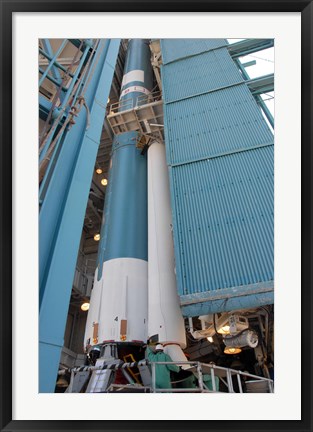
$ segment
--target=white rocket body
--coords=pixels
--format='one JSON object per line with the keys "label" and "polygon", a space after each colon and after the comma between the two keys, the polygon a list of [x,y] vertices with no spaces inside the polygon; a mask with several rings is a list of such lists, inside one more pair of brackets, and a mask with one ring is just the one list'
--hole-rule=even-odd
{"label": "white rocket body", "polygon": [[85,346],[89,342],[90,346],[108,341],[123,342],[140,342],[145,343],[147,339],[147,298],[148,294],[147,289],[147,276],[148,265],[146,261],[132,258],[118,258],[103,263],[102,278],[98,281],[96,272],[94,285],[91,296],[90,304],[85,333]]}
{"label": "white rocket body", "polygon": [[165,154],[165,146],[156,141],[150,145],[148,152],[148,292],[148,336],[158,335],[159,342],[166,345],[165,351],[170,355],[173,361],[187,361],[181,349],[186,347],[186,340],[184,322],[179,304],[179,299],[176,288],[176,280],[174,270],[174,252],[171,225],[172,221],[171,212],[168,171]]}

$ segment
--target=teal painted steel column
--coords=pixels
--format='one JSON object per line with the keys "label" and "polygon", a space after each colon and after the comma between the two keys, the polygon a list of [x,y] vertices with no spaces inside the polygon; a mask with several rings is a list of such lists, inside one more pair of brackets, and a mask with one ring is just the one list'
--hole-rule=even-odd
{"label": "teal painted steel column", "polygon": [[[69,86],[66,90],[66,93],[64,97],[61,105],[57,107],[58,112],[60,112],[64,109],[65,109],[67,103],[69,99],[75,84],[81,72],[82,67],[88,55],[90,48],[89,44],[84,43],[84,51],[79,61],[79,63],[76,69],[71,82]],[[51,142],[53,138],[53,134],[51,133],[50,137],[47,141],[44,146],[40,151],[39,161],[41,162],[44,158],[46,154]],[[59,123],[59,122],[56,121],[52,126],[52,130],[56,130]],[[62,121],[61,117],[59,121]],[[103,46],[104,42],[102,42]]]}
{"label": "teal painted steel column", "polygon": [[[147,261],[147,160],[146,155],[141,155],[140,149],[136,148],[138,132],[128,132],[114,138],[112,152],[111,165],[105,203],[98,257],[98,281],[101,277],[103,262],[117,258],[135,258]],[[123,79],[120,101],[125,103],[125,107],[121,106],[120,111],[136,105],[138,96],[141,104],[144,102],[144,95],[151,93],[153,82],[153,76],[150,58],[149,40],[131,39],[128,46]]]}
{"label": "teal painted steel column", "polygon": [[[98,149],[105,114],[106,104],[110,89],[119,48],[120,38],[100,42],[94,64],[94,69],[85,95],[85,99],[90,112],[88,129],[86,109],[81,110],[75,124],[67,134],[58,158],[40,216],[40,242],[49,249],[45,270],[41,284],[41,304],[39,316],[39,391],[49,393],[54,391],[61,351],[63,344],[63,339],[80,239],[93,170]],[[51,227],[49,223],[53,223],[53,231],[51,236]],[[45,237],[48,231],[50,236]]]}
{"label": "teal painted steel column", "polygon": [[[76,120],[76,124],[70,130],[66,129],[63,136],[59,140],[51,157],[46,173],[40,186],[39,197],[41,204],[39,220],[39,279],[40,293],[39,300],[41,304],[52,257],[53,248],[57,237],[60,224],[62,220],[62,214],[64,203],[66,199],[76,161],[85,132],[86,134],[87,116],[86,110],[84,106]],[[110,44],[110,40],[103,40],[100,44],[91,66],[91,70],[93,75],[93,79],[89,81],[84,97],[87,105],[91,111],[93,105],[97,87],[101,74],[101,69],[104,65]],[[82,58],[88,53],[89,48],[85,48]],[[67,96],[63,103],[66,103]],[[38,159],[41,160],[41,154]],[[80,59],[80,63],[84,60]]]}

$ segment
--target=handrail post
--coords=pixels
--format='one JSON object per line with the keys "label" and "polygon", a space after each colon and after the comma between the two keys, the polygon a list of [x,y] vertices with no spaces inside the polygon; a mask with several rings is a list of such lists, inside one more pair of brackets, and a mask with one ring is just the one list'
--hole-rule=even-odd
{"label": "handrail post", "polygon": [[197,367],[198,377],[199,387],[202,392],[204,388],[203,383],[203,378],[201,364],[200,362],[197,362]]}
{"label": "handrail post", "polygon": [[214,366],[212,366],[211,369],[211,373],[212,387],[214,392],[216,392],[216,384],[215,377]]}
{"label": "handrail post", "polygon": [[273,390],[273,382],[269,380],[268,382],[269,392],[271,393],[275,392]]}
{"label": "handrail post", "polygon": [[151,363],[152,371],[152,388],[153,394],[156,390],[156,377],[155,362],[151,362],[150,365]]}
{"label": "handrail post", "polygon": [[243,392],[241,381],[241,375],[239,371],[237,374],[238,385],[240,393],[244,393]]}
{"label": "handrail post", "polygon": [[228,368],[227,372],[227,376],[228,388],[228,392],[233,393],[234,393],[233,385],[232,380],[232,376],[230,371]]}

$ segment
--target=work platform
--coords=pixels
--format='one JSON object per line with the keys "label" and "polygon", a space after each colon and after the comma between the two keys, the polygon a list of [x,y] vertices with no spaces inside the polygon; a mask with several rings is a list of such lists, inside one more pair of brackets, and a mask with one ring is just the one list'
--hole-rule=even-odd
{"label": "work platform", "polygon": [[[212,363],[207,364],[197,361],[185,361],[175,362],[171,361],[155,362],[150,362],[146,360],[142,360],[138,362],[125,363],[118,360],[107,361],[98,358],[96,366],[85,366],[68,369],[59,370],[59,376],[63,376],[67,373],[71,375],[70,383],[65,392],[68,393],[136,393],[219,393],[274,393],[274,383],[272,379],[252,374],[246,371],[242,371],[224,367],[218,366]],[[169,364],[179,366],[193,374],[196,379],[194,387],[184,387],[183,380],[172,382],[173,387],[169,388],[156,388],[156,365],[166,365]],[[119,384],[113,383],[109,384],[111,374],[120,369],[130,381],[126,384]],[[142,384],[133,382],[126,370],[139,367],[142,379]],[[208,384],[208,377],[210,377],[211,384]],[[223,388],[219,387],[218,380]],[[183,385],[177,386],[178,382]]]}
{"label": "work platform", "polygon": [[131,99],[126,99],[111,105],[109,114],[107,119],[115,136],[132,131],[138,131],[143,135],[155,136],[155,137],[163,140],[163,131],[164,125],[162,93],[159,91],[148,95],[144,94],[138,97],[135,102]]}
{"label": "work platform", "polygon": [[[159,91],[148,95],[144,94],[138,97],[135,102],[131,99],[126,99],[111,105],[110,113],[106,116],[114,135],[118,135],[132,131],[139,131],[143,135],[153,136],[164,141],[164,120],[163,107],[162,92]],[[273,91],[274,89],[274,73],[264,76],[245,81],[253,96]]]}

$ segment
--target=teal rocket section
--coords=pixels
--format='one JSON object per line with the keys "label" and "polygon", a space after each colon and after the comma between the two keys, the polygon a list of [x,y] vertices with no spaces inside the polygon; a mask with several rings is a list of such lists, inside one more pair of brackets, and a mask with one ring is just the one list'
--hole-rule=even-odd
{"label": "teal rocket section", "polygon": [[[136,146],[138,132],[128,132],[114,137],[112,152],[101,231],[101,237],[98,255],[98,281],[101,277],[103,262],[118,258],[134,258],[144,260],[148,260],[147,235],[147,158]],[[124,70],[124,75],[132,71],[143,71],[143,81],[131,81],[122,86],[121,92],[128,88],[136,87],[152,91],[153,77],[150,56],[149,41],[142,39],[132,39],[129,41]],[[120,97],[120,101],[129,100],[136,107],[138,97],[143,98],[145,93],[138,91],[132,91]],[[122,105],[120,111],[124,110]]]}
{"label": "teal rocket section", "polygon": [[[127,56],[125,62],[124,71],[124,75],[134,70],[140,70],[144,71],[144,81],[133,81],[126,84],[122,86],[122,91],[129,87],[136,85],[140,85],[145,87],[151,90],[153,80],[152,69],[150,60],[150,56],[149,39],[131,39],[128,45]],[[139,93],[134,92],[124,97],[121,97],[121,100],[125,98],[129,98],[136,99]]]}
{"label": "teal rocket section", "polygon": [[114,138],[110,173],[109,178],[109,187],[106,196],[106,201],[101,236],[102,241],[99,256],[99,262],[103,262],[112,259],[122,257],[129,257],[147,260],[147,187],[146,183],[147,171],[147,165],[146,156],[141,155],[135,144],[136,140],[136,133],[130,132]]}

